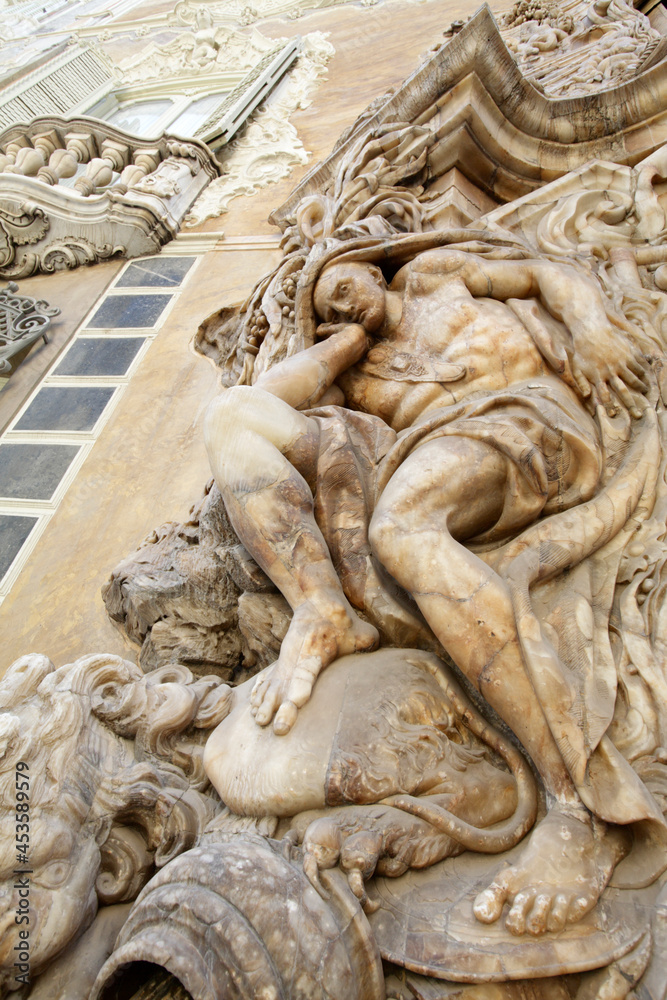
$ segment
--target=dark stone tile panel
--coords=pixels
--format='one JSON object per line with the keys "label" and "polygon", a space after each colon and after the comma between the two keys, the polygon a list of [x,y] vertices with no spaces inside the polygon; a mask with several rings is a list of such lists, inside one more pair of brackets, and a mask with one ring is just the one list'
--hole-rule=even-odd
{"label": "dark stone tile panel", "polygon": [[38,519],[33,516],[19,516],[0,514],[0,579],[5,575]]}
{"label": "dark stone tile panel", "polygon": [[115,287],[176,287],[182,284],[185,277],[194,263],[196,258],[190,257],[161,257],[135,261],[129,265],[117,283]]}
{"label": "dark stone tile panel", "polygon": [[79,451],[79,446],[45,444],[5,443],[0,446],[0,497],[15,499],[40,500],[49,500]]}
{"label": "dark stone tile panel", "polygon": [[52,374],[60,376],[120,376],[126,373],[144,342],[143,337],[102,339],[81,337],[75,342]]}
{"label": "dark stone tile panel", "polygon": [[15,430],[88,431],[92,430],[96,422],[115,391],[113,387],[44,387],[38,393],[28,408],[15,426]]}
{"label": "dark stone tile panel", "polygon": [[91,329],[107,329],[152,328],[156,323],[172,297],[164,294],[128,295],[108,295],[87,326]]}

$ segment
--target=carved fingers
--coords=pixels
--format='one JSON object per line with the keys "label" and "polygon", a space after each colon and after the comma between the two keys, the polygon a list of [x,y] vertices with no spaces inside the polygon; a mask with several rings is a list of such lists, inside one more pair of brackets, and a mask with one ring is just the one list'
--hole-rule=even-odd
{"label": "carved fingers", "polygon": [[349,324],[333,322],[319,324],[316,330],[316,337],[321,340],[326,339],[342,331],[344,331]]}
{"label": "carved fingers", "polygon": [[620,403],[636,420],[641,417],[644,407],[641,397],[647,393],[649,388],[645,358],[625,338],[620,336],[610,327],[604,339],[604,349],[602,345],[602,338],[596,343],[589,340],[586,344],[578,343],[576,355],[572,365],[572,371],[578,390],[593,412],[599,404],[612,416],[618,412]]}

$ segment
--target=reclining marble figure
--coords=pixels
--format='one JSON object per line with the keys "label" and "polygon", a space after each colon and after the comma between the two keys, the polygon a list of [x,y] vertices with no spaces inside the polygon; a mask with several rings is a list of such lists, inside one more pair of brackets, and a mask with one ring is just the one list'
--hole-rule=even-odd
{"label": "reclining marble figure", "polygon": [[[514,865],[503,870],[475,900],[477,920],[492,924],[510,904],[505,926],[516,934],[559,930],[591,911],[619,862],[632,852],[631,830],[647,844],[664,844],[664,819],[654,799],[607,735],[616,686],[590,680],[595,663],[570,663],[553,618],[533,607],[528,587],[576,567],[622,529],[638,502],[655,458],[631,444],[609,469],[599,421],[619,413],[633,426],[651,425],[646,362],[593,279],[575,267],[546,260],[502,259],[442,246],[406,254],[387,285],[379,254],[342,253],[329,259],[312,280],[312,302],[320,321],[316,343],[263,372],[254,385],[229,387],[210,405],[204,430],[212,468],[238,538],[290,603],[294,613],[277,661],[258,678],[251,697],[255,722],[283,736],[290,730],[323,668],[340,656],[375,649],[380,637],[394,645],[442,648],[519,739],[542,778],[549,808]],[[644,848],[640,855],[647,871],[634,876],[641,882],[656,875],[656,853]]]}

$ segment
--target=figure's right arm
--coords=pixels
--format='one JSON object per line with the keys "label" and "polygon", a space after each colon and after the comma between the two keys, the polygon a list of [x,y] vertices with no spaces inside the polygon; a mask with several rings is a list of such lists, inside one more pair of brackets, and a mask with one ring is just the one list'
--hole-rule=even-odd
{"label": "figure's right arm", "polygon": [[360,324],[338,324],[318,327],[318,334],[327,338],[276,365],[261,375],[255,385],[285,401],[294,408],[300,410],[316,405],[338,376],[362,358],[370,345],[370,339]]}

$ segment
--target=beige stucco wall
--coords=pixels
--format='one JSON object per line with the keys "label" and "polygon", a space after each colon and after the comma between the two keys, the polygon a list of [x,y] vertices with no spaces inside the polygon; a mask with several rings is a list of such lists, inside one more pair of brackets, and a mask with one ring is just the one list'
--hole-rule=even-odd
{"label": "beige stucco wall", "polygon": [[[280,259],[276,249],[226,249],[224,238],[217,248],[207,253],[199,262],[109,420],[0,609],[0,634],[4,638],[0,671],[25,652],[40,651],[60,664],[88,652],[109,651],[135,657],[137,650],[110,624],[99,591],[115,564],[134,550],[152,529],[167,520],[182,520],[209,476],[201,432],[202,410],[217,391],[217,376],[211,365],[194,353],[189,343],[199,323],[221,305],[240,302],[259,276]],[[373,99],[399,83],[415,69],[430,48],[442,42],[442,34],[452,20],[473,12],[475,6],[455,0],[416,3],[391,0],[369,8],[353,6],[260,25],[263,33],[276,37],[318,30],[327,32],[335,48],[326,79],[313,91],[311,107],[295,113],[291,119],[311,157],[307,166],[294,170],[290,177],[251,196],[235,199],[228,214],[202,224],[199,232],[253,237],[275,232],[266,219],[312,165],[329,153],[339,135]],[[89,307],[115,273],[115,265],[106,265],[40,280],[40,294],[69,312],[68,294]]]}

